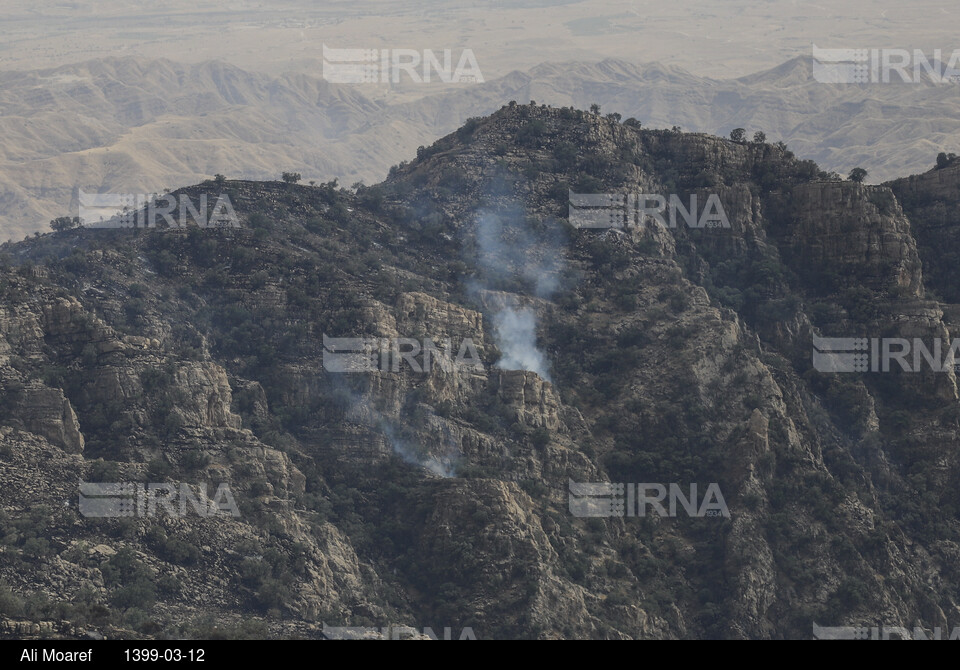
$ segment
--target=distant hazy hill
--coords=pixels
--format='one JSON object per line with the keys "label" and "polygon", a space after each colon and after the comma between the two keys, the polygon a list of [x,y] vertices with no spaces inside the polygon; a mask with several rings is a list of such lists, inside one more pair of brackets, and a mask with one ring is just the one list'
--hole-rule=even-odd
{"label": "distant hazy hill", "polygon": [[288,170],[300,171],[306,179],[376,182],[417,148],[456,129],[469,117],[489,113],[511,99],[586,107],[594,102],[656,128],[680,124],[684,129],[725,134],[735,127],[766,131],[769,141],[785,140],[800,156],[816,159],[825,169],[845,172],[858,164],[869,170],[874,182],[928,169],[939,151],[960,151],[960,96],[955,86],[834,86],[813,82],[808,61],[798,58],[769,71],[727,82],[697,77],[681,69],[657,64],[641,66],[611,59],[596,64],[546,64],[483,84],[401,103],[369,97],[383,91],[329,84],[316,76],[292,75],[275,78],[216,62],[192,65],[127,58],[98,60],[49,70],[0,73],[0,239],[16,239],[45,227],[50,218],[76,212],[76,188],[99,192],[150,192],[196,182],[219,172],[233,178],[271,179]]}
{"label": "distant hazy hill", "polygon": [[[0,133],[4,138],[0,153],[0,212],[5,224],[5,239],[41,228],[48,217],[67,213],[78,187],[103,192],[151,191],[176,186],[220,171],[238,176],[268,178],[279,169],[299,170],[305,174],[352,175],[357,164],[386,165],[401,151],[368,127],[359,136],[370,114],[381,112],[378,106],[349,88],[334,89],[322,80],[294,76],[276,79],[243,71],[220,63],[185,66],[166,61],[141,62],[133,59],[109,59],[45,71],[0,74]],[[360,147],[348,147],[335,139],[355,136],[364,137]]]}

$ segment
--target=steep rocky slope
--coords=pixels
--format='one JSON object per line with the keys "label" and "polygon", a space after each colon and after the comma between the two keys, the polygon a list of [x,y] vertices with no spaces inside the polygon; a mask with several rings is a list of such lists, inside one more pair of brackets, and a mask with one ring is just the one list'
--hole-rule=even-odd
{"label": "steep rocky slope", "polygon": [[[472,629],[477,637],[677,638],[682,637],[810,638],[815,624],[949,626],[958,619],[957,384],[954,373],[829,375],[811,368],[811,336],[949,337],[951,305],[927,294],[927,259],[910,211],[889,188],[837,181],[780,145],[740,144],[707,135],[641,130],[634,124],[571,109],[512,105],[468,124],[394,169],[382,185],[357,190],[232,181],[224,185],[245,224],[239,230],[75,230],[4,246],[0,298],[0,534],[0,625],[7,634],[142,636],[323,636],[323,625]],[[240,515],[90,519],[77,510],[78,481],[192,482],[230,485]],[[730,227],[665,229],[647,221],[628,229],[578,230],[567,220],[569,192],[601,192],[718,195]],[[570,511],[570,481],[718,485],[730,515],[580,518]],[[330,372],[331,338],[399,338],[454,343],[428,370],[377,363],[354,373]],[[482,364],[458,365],[454,355],[469,338]],[[218,188],[207,182],[181,192],[194,197]]]}

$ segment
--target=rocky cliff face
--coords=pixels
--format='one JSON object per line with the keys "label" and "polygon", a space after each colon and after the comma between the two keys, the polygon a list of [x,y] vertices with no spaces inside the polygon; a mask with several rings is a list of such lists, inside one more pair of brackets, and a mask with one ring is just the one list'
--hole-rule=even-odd
{"label": "rocky cliff face", "polygon": [[791,203],[796,217],[792,227],[792,243],[797,264],[821,274],[828,272],[857,279],[858,285],[877,292],[892,291],[905,298],[918,299],[922,297],[921,266],[910,224],[890,191],[883,188],[838,182],[803,185],[793,190]]}
{"label": "rocky cliff face", "polygon": [[923,262],[928,285],[950,303],[956,303],[960,297],[957,289],[959,277],[953,242],[960,223],[960,166],[953,166],[894,181],[888,184],[909,216]]}
{"label": "rocky cliff face", "polygon": [[[811,637],[813,625],[949,626],[958,617],[957,384],[953,370],[883,375],[822,373],[811,365],[811,336],[949,338],[960,309],[929,284],[940,281],[900,185],[873,187],[837,182],[782,147],[638,128],[636,123],[570,110],[513,104],[420,151],[381,185],[355,190],[228,181],[226,188],[245,224],[241,230],[72,231],[5,246],[0,261],[0,634],[44,636],[322,636],[324,626],[471,628],[477,637],[756,638]],[[568,219],[569,192],[719,197],[729,226],[663,228],[648,217],[625,229],[577,230]],[[159,514],[95,519],[78,508],[78,481],[203,486],[209,501],[224,484],[237,502],[235,515]],[[570,487],[583,481],[634,484],[683,492],[673,514],[645,511],[583,518]],[[724,511],[700,512],[710,485],[722,493]],[[345,373],[335,339],[359,339]],[[612,510],[644,493],[628,486]]]}

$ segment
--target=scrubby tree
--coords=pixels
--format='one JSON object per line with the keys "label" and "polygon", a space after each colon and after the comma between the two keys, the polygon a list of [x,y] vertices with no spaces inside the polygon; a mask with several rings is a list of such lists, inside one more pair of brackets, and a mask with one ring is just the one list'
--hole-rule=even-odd
{"label": "scrubby tree", "polygon": [[869,174],[868,171],[860,167],[858,167],[853,169],[850,173],[848,177],[849,180],[856,183],[862,183]]}
{"label": "scrubby tree", "polygon": [[535,430],[531,436],[531,442],[534,447],[538,449],[543,449],[550,443],[551,439],[550,431],[542,427]]}
{"label": "scrubby tree", "polygon": [[762,144],[766,143],[766,137],[765,133],[761,131],[756,131],[753,137],[753,142],[758,144]]}
{"label": "scrubby tree", "polygon": [[590,112],[596,115],[600,115],[601,107],[598,103],[594,103],[590,105]]}
{"label": "scrubby tree", "polygon": [[223,187],[226,182],[226,177],[222,174],[217,173],[214,177],[215,184],[219,187]]}
{"label": "scrubby tree", "polygon": [[936,165],[937,169],[943,169],[949,167],[957,162],[958,156],[953,153],[949,153],[941,152],[937,157],[937,163]]}
{"label": "scrubby tree", "polygon": [[81,219],[78,217],[58,217],[50,222],[50,227],[53,231],[60,232],[66,231],[81,226]]}
{"label": "scrubby tree", "polygon": [[300,173],[292,172],[284,172],[282,175],[282,180],[288,184],[295,184],[301,181],[302,177]]}
{"label": "scrubby tree", "polygon": [[735,128],[730,134],[730,139],[737,143],[743,143],[746,139],[746,130],[743,128]]}

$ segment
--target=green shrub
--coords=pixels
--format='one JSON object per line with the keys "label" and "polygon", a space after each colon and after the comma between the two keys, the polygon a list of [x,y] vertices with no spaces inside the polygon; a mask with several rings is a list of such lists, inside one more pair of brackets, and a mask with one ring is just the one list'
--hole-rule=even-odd
{"label": "green shrub", "polygon": [[0,583],[0,615],[12,618],[21,617],[24,613],[24,600],[4,584]]}
{"label": "green shrub", "polygon": [[550,433],[546,428],[540,427],[535,430],[531,436],[530,440],[534,448],[541,449],[545,448],[550,443],[551,437]]}
{"label": "green shrub", "polygon": [[149,609],[155,604],[156,598],[156,590],[153,584],[146,580],[141,580],[134,583],[123,586],[115,590],[110,597],[110,602],[115,606],[122,609],[136,608],[141,609]]}

